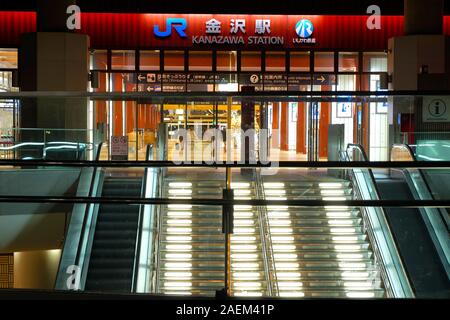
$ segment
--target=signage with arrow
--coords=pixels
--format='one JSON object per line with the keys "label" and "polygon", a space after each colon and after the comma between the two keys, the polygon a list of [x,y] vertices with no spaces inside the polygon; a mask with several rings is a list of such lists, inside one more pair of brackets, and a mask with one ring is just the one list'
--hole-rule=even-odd
{"label": "signage with arrow", "polygon": [[336,75],[332,74],[315,74],[313,77],[313,84],[316,85],[336,85],[337,81],[336,80]]}

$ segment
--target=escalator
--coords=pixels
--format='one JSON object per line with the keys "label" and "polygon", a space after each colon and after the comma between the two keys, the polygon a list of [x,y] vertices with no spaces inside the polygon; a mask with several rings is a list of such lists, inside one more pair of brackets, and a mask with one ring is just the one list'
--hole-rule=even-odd
{"label": "escalator", "polygon": [[[433,223],[429,223],[428,219],[439,220],[439,211],[435,209],[403,208],[383,208],[388,223],[413,290],[416,297],[421,298],[450,298],[450,280],[447,272],[448,262],[443,255],[441,245],[433,238],[435,232]],[[388,169],[390,170],[372,170],[370,174],[366,176],[366,180],[373,180],[360,183],[372,183],[377,198],[381,200],[410,200],[431,199],[429,189],[427,197],[423,197],[424,190],[419,190],[421,185],[413,179],[418,179],[425,186],[419,171],[412,173],[406,170]],[[349,145],[347,152],[349,159],[367,161],[367,156],[360,145]],[[448,244],[448,232],[442,241]],[[371,200],[367,196],[364,200]]]}
{"label": "escalator", "polygon": [[[145,239],[146,243],[142,244],[143,237],[142,230],[150,228],[151,219],[145,218],[152,214],[147,212],[148,206],[136,204],[125,204],[95,203],[85,204],[74,204],[64,244],[55,286],[59,290],[80,290],[94,292],[116,292],[125,293],[136,292],[141,268],[141,256],[142,248],[147,248],[149,239]],[[152,193],[157,187],[155,180],[157,172],[146,168],[145,170],[94,168],[86,167],[81,172],[77,194],[78,196],[99,198],[106,199],[154,197]],[[147,159],[151,159],[152,147],[147,148]],[[97,161],[101,153],[102,144],[97,151]]]}
{"label": "escalator", "polygon": [[[92,246],[85,288],[86,291],[114,291],[131,292],[134,266],[140,206],[108,204],[104,204],[99,207],[94,236]],[[120,175],[116,173],[109,176],[104,179],[101,197],[140,197],[142,186],[142,177],[131,177],[126,174]]]}

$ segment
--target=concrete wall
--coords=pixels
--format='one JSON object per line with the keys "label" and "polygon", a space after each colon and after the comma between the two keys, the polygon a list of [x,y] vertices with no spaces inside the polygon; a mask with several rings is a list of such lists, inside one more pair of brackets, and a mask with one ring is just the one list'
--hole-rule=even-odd
{"label": "concrete wall", "polygon": [[53,289],[54,287],[55,280],[61,254],[61,250],[48,250],[44,251],[36,251],[14,252],[14,288],[29,289]]}

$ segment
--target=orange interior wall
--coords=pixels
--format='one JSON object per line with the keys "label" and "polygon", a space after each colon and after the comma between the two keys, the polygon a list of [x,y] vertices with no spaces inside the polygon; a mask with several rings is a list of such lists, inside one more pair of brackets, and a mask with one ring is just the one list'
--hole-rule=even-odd
{"label": "orange interior wall", "polygon": [[280,122],[280,149],[285,151],[289,151],[289,147],[288,134],[289,130],[288,126],[289,116],[288,103],[286,102],[281,102],[281,113],[280,117],[281,121]]}
{"label": "orange interior wall", "polygon": [[297,140],[296,149],[297,153],[307,154],[306,153],[306,135],[305,131],[306,125],[306,114],[305,112],[307,104],[304,102],[299,102],[298,105],[298,110],[297,115],[298,113],[297,124]]}
{"label": "orange interior wall", "polygon": [[[328,128],[330,121],[330,117],[331,103],[321,103],[320,113],[319,130],[319,157],[323,158],[327,158],[328,154]],[[330,86],[322,86],[320,91],[331,91],[332,87]]]}
{"label": "orange interior wall", "polygon": [[[105,101],[96,101],[95,106],[96,122],[97,126],[100,123],[107,123],[107,102]],[[105,73],[100,73],[99,78],[99,88],[95,90],[98,92],[106,92],[107,86],[106,87],[107,81],[107,74]]]}
{"label": "orange interior wall", "polygon": [[273,102],[272,128],[272,129],[277,132],[273,134],[272,141],[272,147],[274,148],[278,148],[280,147],[279,136],[279,104],[280,103],[276,102],[274,104]]}
{"label": "orange interior wall", "polygon": [[[113,104],[114,126],[113,130],[113,134],[116,136],[121,136],[123,133],[123,126],[122,121],[123,117],[122,106],[122,101],[114,101]],[[117,91],[121,92],[122,90],[122,77],[120,73],[114,73],[110,75],[113,77],[113,91],[117,92]]]}

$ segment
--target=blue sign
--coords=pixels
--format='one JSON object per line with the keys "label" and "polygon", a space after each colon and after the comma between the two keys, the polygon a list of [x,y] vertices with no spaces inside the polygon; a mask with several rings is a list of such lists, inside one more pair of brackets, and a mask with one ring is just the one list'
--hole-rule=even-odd
{"label": "blue sign", "polygon": [[296,32],[299,37],[304,38],[308,38],[312,36],[314,29],[313,23],[310,20],[304,19],[300,20],[299,20],[296,25]]}
{"label": "blue sign", "polygon": [[187,22],[185,18],[167,18],[166,20],[166,24],[165,31],[160,31],[159,27],[158,25],[154,25],[154,34],[158,37],[164,38],[169,37],[172,33],[172,29],[173,29],[177,32],[180,37],[185,38],[187,37],[185,31],[187,27]]}

